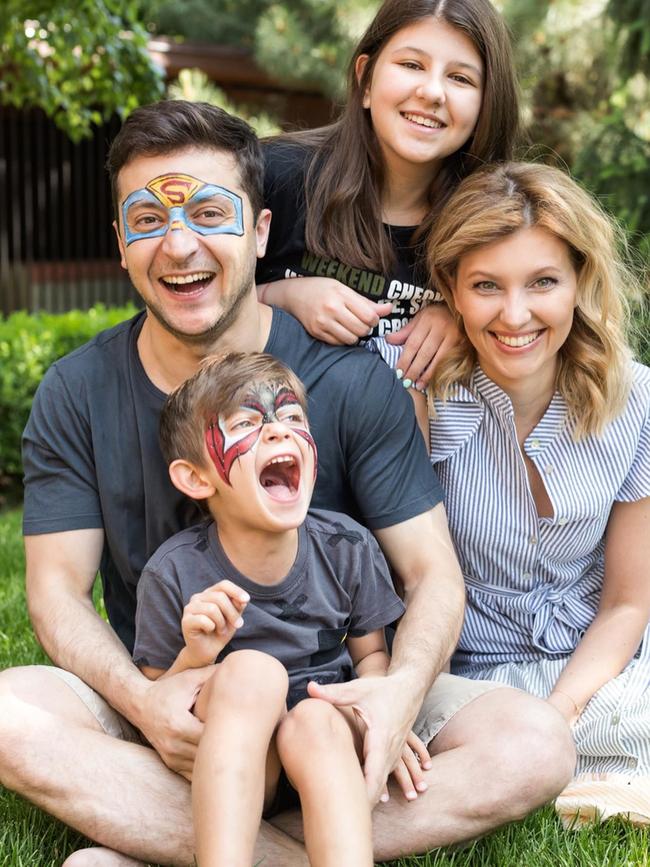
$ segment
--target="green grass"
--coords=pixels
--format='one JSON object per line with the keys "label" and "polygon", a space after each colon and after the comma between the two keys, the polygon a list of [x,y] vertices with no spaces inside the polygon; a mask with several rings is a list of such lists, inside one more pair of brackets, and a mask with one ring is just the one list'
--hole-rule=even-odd
{"label": "green grass", "polygon": [[[621,822],[613,821],[601,826],[568,833],[562,829],[550,807],[531,815],[525,822],[510,825],[463,849],[433,852],[426,856],[401,860],[392,867],[650,867],[650,833],[632,828]],[[0,867],[58,867],[70,853],[84,844],[83,838],[0,787]],[[46,660],[33,638],[27,617],[23,586],[24,563],[20,535],[20,512],[16,510],[0,514],[0,668]]]}

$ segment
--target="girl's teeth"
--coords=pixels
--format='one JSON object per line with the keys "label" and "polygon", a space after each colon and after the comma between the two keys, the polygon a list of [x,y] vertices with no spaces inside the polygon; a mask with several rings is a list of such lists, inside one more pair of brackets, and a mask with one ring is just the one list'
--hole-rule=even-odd
{"label": "girl's teeth", "polygon": [[429,118],[418,115],[407,113],[403,115],[407,120],[414,122],[419,125],[432,128],[442,128],[443,124],[439,122]]}
{"label": "girl's teeth", "polygon": [[523,347],[533,342],[538,336],[540,331],[516,337],[495,334],[496,339],[500,342],[508,346],[515,347]]}

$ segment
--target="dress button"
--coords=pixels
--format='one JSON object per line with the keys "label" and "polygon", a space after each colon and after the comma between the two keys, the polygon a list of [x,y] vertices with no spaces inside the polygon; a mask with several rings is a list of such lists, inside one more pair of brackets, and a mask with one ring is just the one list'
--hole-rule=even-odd
{"label": "dress button", "polygon": [[618,712],[616,712],[612,715],[611,720],[611,724],[614,725],[618,725],[620,721],[620,716]]}
{"label": "dress button", "polygon": [[559,517],[558,524],[561,526],[563,526],[567,524],[568,520],[566,517],[561,517],[560,519]]}
{"label": "dress button", "polygon": [[535,535],[531,535],[529,538],[529,541],[531,545],[535,545],[538,543],[538,539]]}
{"label": "dress button", "polygon": [[529,572],[524,572],[522,576],[522,577],[525,581],[529,581],[532,577],[532,574]]}
{"label": "dress button", "polygon": [[540,443],[538,439],[533,439],[530,443],[530,447],[533,449],[537,449],[540,447]]}
{"label": "dress button", "polygon": [[553,467],[555,466],[548,464],[544,469],[544,474],[549,475],[553,473],[555,468]]}

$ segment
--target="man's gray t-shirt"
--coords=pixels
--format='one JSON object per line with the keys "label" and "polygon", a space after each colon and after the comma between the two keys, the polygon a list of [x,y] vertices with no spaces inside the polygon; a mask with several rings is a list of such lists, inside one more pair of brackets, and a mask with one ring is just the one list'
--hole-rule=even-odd
{"label": "man's gray t-shirt", "polygon": [[[197,505],[172,486],[160,449],[158,435],[159,416],[166,396],[148,379],[137,352],[137,341],[144,318],[142,314],[100,334],[84,346],[52,365],[39,387],[24,436],[23,453],[25,476],[24,533],[28,535],[92,528],[104,529],[105,540],[100,569],[109,621],[130,652],[133,647],[137,581],[146,562],[162,543],[179,531],[203,520]],[[276,308],[265,350],[291,366],[308,390],[310,426],[319,451],[319,469],[312,506],[347,513],[372,530],[392,526],[429,510],[442,500],[442,492],[430,464],[408,395],[384,362],[360,348],[330,346],[313,340],[294,318]]]}
{"label": "man's gray t-shirt", "polygon": [[133,655],[135,663],[168,670],[185,644],[180,626],[183,610],[191,596],[226,578],[248,592],[251,598],[243,614],[244,623],[217,659],[239,649],[252,649],[267,653],[283,663],[289,674],[289,708],[305,696],[309,679],[323,684],[348,681],[355,676],[352,661],[345,643],[346,636],[361,636],[387,625],[403,614],[404,606],[392,586],[387,564],[372,534],[347,516],[322,510],[311,511],[299,531],[298,553],[290,571],[280,583],[268,587],[252,581],[231,565],[219,541],[215,524],[211,520],[180,532],[161,546],[144,568],[137,590],[136,638]]}

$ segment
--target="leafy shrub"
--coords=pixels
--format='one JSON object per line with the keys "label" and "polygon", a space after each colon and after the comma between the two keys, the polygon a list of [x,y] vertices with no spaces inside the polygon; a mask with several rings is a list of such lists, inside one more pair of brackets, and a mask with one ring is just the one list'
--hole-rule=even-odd
{"label": "leafy shrub", "polygon": [[86,311],[76,310],[61,314],[17,312],[6,318],[0,317],[0,489],[18,490],[22,470],[20,448],[21,435],[29,414],[34,393],[48,367],[56,360],[87,341],[99,331],[112,326],[137,312],[134,306],[107,309],[101,304]]}

